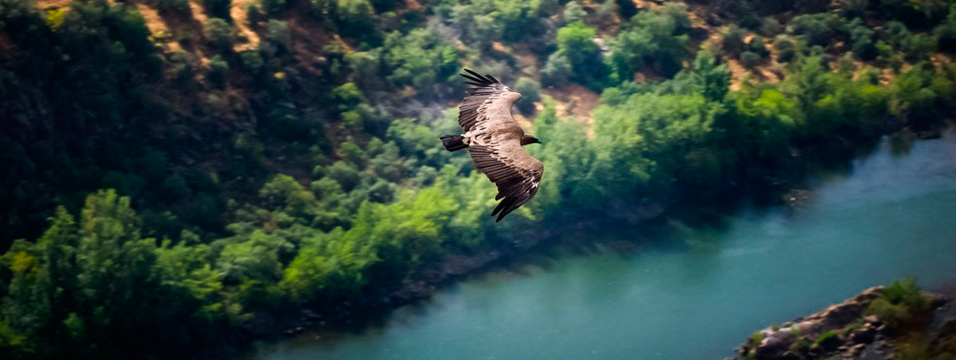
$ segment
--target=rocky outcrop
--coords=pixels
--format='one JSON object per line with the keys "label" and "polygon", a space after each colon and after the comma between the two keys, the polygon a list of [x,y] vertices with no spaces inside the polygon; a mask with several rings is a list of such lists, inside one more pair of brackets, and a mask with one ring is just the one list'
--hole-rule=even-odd
{"label": "rocky outcrop", "polygon": [[[778,326],[772,326],[756,332],[743,344],[736,349],[738,356],[734,359],[777,360],[842,359],[878,360],[891,358],[894,351],[893,334],[882,320],[872,315],[864,315],[871,302],[883,295],[884,287],[872,287],[849,299],[806,317],[798,318]],[[931,325],[927,331],[934,331],[940,334],[929,338],[939,338],[938,344],[946,344],[950,332],[948,326],[956,332],[956,319],[933,320],[939,325]],[[935,310],[938,318],[948,313],[950,299],[941,295],[926,294],[931,308]],[[939,347],[948,345],[933,345]]]}

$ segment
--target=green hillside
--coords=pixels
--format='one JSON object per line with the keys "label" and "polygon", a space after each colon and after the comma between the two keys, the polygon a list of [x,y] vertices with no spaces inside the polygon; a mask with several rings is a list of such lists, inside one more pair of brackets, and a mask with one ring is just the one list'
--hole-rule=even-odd
{"label": "green hillside", "polygon": [[[681,199],[705,199],[733,187],[761,187],[796,180],[813,169],[847,160],[877,137],[900,129],[930,137],[954,108],[956,72],[956,2],[943,0],[725,1],[657,2],[653,1],[361,0],[0,0],[0,279],[0,355],[4,358],[179,358],[274,331],[305,307],[327,316],[374,307],[429,268],[450,258],[510,248],[538,232],[561,225],[643,220]],[[466,88],[457,74],[465,67],[493,75],[525,95],[515,111],[520,122],[543,143],[527,147],[547,168],[539,195],[500,224],[493,223],[495,186],[475,171],[468,156],[444,152],[437,136],[458,133],[456,106]]]}

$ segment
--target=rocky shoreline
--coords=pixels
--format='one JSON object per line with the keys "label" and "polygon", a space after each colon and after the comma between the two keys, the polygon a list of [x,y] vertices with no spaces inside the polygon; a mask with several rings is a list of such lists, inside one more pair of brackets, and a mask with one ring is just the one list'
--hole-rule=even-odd
{"label": "rocky shoreline", "polygon": [[884,295],[885,288],[881,286],[867,289],[859,294],[816,313],[757,331],[745,342],[736,348],[737,357],[724,360],[798,360],[821,359],[886,360],[897,359],[901,341],[917,336],[930,342],[930,347],[956,341],[956,304],[950,294],[923,293],[930,310],[930,321],[915,332],[904,332],[895,330],[883,319],[875,315],[868,315],[867,310],[874,301]]}

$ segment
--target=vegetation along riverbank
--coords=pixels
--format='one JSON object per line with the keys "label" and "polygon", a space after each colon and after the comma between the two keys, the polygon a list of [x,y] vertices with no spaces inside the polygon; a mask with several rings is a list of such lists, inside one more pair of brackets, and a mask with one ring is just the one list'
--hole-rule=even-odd
{"label": "vegetation along riverbank", "polygon": [[[304,319],[318,323],[366,309],[401,304],[427,294],[430,287],[544,240],[563,226],[593,226],[605,221],[635,222],[658,215],[677,201],[704,201],[731,188],[791,188],[816,169],[842,164],[881,136],[897,130],[932,138],[956,103],[956,66],[949,59],[956,50],[956,11],[948,1],[694,1],[686,3],[645,1],[365,0],[0,0],[0,220],[0,357],[46,359],[181,358],[242,343],[251,337],[282,331]],[[542,143],[528,148],[547,168],[537,198],[496,226],[487,212],[494,207],[494,186],[474,171],[468,158],[444,153],[437,136],[455,132],[456,104],[465,88],[456,75],[464,66],[495,75],[525,96],[518,104],[521,120]]]}

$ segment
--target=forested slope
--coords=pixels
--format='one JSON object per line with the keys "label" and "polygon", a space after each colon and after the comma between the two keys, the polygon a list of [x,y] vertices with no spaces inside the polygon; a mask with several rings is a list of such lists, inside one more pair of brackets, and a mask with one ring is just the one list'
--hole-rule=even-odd
{"label": "forested slope", "polygon": [[[650,1],[362,0],[236,0],[42,1],[0,0],[0,250],[0,354],[7,358],[122,358],[146,355],[169,359],[241,337],[252,325],[277,321],[289,309],[308,307],[321,312],[366,306],[404,284],[416,270],[450,256],[509,246],[516,230],[542,229],[561,223],[622,219],[683,197],[706,197],[727,188],[766,180],[764,175],[800,173],[820,163],[850,156],[854,145],[901,127],[927,132],[942,124],[956,96],[956,68],[948,59],[956,48],[956,12],[946,0],[793,1],[753,4],[743,1],[701,1],[664,4]],[[501,223],[493,225],[494,186],[474,171],[467,156],[443,152],[437,136],[457,132],[455,106],[465,88],[456,75],[464,66],[495,75],[525,95],[518,105],[522,123],[544,143],[527,148],[546,163],[545,179],[536,199]]]}

